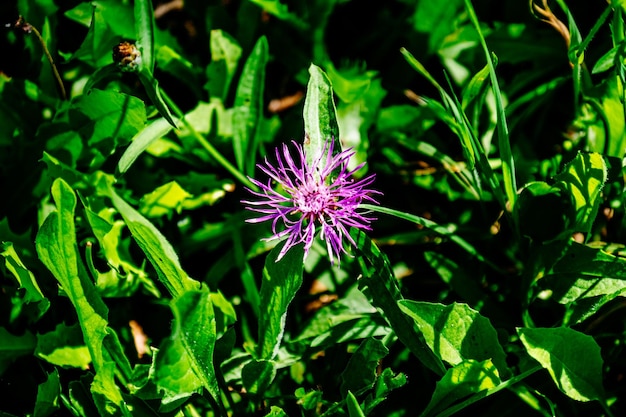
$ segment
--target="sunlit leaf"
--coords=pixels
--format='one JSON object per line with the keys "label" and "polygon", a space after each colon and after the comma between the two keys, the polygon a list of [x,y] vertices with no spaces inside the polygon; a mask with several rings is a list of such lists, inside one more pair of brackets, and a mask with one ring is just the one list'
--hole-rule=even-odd
{"label": "sunlit leaf", "polygon": [[452,368],[447,371],[440,381],[438,381],[433,395],[427,407],[421,415],[423,417],[436,415],[450,405],[467,396],[496,387],[501,381],[497,370],[490,359],[481,362],[472,360],[463,361],[457,364]]}
{"label": "sunlit leaf", "polygon": [[263,279],[260,291],[259,342],[257,353],[259,359],[271,360],[275,358],[281,343],[285,327],[287,311],[296,293],[302,284],[304,250],[302,245],[298,245],[290,249],[279,262],[275,262],[283,245],[277,245],[267,257],[263,271]]}
{"label": "sunlit leaf", "polygon": [[504,377],[509,374],[504,351],[498,340],[495,328],[491,325],[490,321],[465,304],[454,303],[449,305],[408,300],[403,300],[398,302],[401,310],[414,320],[431,349],[443,360],[452,365],[456,365],[468,359],[480,361],[491,359]]}
{"label": "sunlit leaf", "polygon": [[592,337],[569,328],[518,328],[519,335],[528,353],[546,369],[560,390],[571,398],[580,401],[588,401],[603,398],[602,373],[603,361],[600,352],[600,348]]}

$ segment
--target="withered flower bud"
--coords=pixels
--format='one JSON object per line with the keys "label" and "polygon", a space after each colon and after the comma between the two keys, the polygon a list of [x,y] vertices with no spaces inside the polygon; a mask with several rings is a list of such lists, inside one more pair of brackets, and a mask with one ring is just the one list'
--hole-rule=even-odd
{"label": "withered flower bud", "polygon": [[123,72],[136,72],[141,64],[141,54],[137,47],[132,43],[124,41],[114,47],[112,56],[114,61]]}

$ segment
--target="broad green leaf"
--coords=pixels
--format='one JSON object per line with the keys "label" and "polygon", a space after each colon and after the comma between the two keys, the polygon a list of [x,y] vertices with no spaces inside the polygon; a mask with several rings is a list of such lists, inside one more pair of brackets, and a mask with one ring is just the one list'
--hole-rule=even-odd
{"label": "broad green leaf", "polygon": [[550,289],[555,299],[562,304],[566,304],[585,299],[599,296],[603,296],[619,292],[626,288],[626,260],[609,254],[603,251],[573,242],[570,242],[564,255],[544,277],[543,288]]}
{"label": "broad green leaf", "polygon": [[63,323],[59,323],[54,330],[37,336],[37,345],[34,354],[52,364],[63,367],[73,367],[81,369],[87,369],[92,361],[89,349],[85,344],[79,325],[67,326]]}
{"label": "broad green leaf", "polygon": [[233,147],[238,170],[253,175],[259,138],[257,134],[257,128],[263,115],[263,92],[265,80],[265,67],[268,60],[268,45],[266,37],[260,37],[245,64],[237,88],[233,112]]}
{"label": "broad green leaf", "polygon": [[[97,374],[102,370],[109,367],[108,357],[103,349],[103,341],[108,332],[108,309],[99,296],[93,284],[87,276],[85,269],[78,253],[74,220],[74,212],[76,205],[76,196],[73,190],[62,180],[58,179],[53,182],[52,193],[56,206],[56,211],[50,213],[40,228],[36,238],[36,246],[39,257],[44,264],[53,274],[71,301],[76,311],[85,341]],[[105,396],[100,405],[99,411],[105,415],[111,415],[117,412],[126,412],[124,403],[121,395],[113,380],[113,372],[102,373],[100,378],[102,384],[111,388],[97,393]],[[110,381],[101,378],[111,377]]]}
{"label": "broad green leaf", "polygon": [[323,349],[341,343],[349,341],[363,339],[369,337],[387,336],[391,331],[384,319],[377,315],[371,314],[355,318],[348,316],[337,316],[332,318],[329,323],[331,327],[310,341],[310,347]]}
{"label": "broad green leaf", "polygon": [[135,240],[143,251],[156,270],[160,280],[165,286],[173,297],[176,298],[187,290],[200,289],[200,283],[189,277],[180,265],[178,257],[172,246],[155,226],[146,219],[137,211],[117,195],[110,182],[107,186],[107,194],[111,199],[115,207],[124,219]]}
{"label": "broad green leaf", "polygon": [[[461,100],[462,104],[462,109],[466,110],[471,103],[478,97],[484,94],[489,84],[487,82],[490,73],[490,69],[488,64],[479,71],[474,75],[463,91]],[[495,66],[497,64],[497,60],[494,54],[493,56],[494,64]]]}
{"label": "broad green leaf", "polygon": [[563,172],[556,176],[554,186],[562,189],[571,195],[575,211],[575,221],[574,230],[586,233],[590,231],[596,216],[600,204],[602,200],[601,193],[602,189],[608,178],[608,172],[607,165],[602,155],[597,153],[585,154],[579,153],[574,160],[567,164]]}
{"label": "broad green leaf", "polygon": [[117,172],[118,176],[123,175],[131,166],[135,161],[153,142],[162,137],[172,130],[172,126],[165,118],[160,118],[153,121],[133,137],[130,145],[124,152],[117,165]]}
{"label": "broad green leaf", "polygon": [[276,376],[276,367],[272,361],[264,360],[258,361],[254,360],[247,363],[242,370],[242,383],[248,393],[257,396],[262,397],[265,392]]}
{"label": "broad green leaf", "polygon": [[213,360],[213,353],[217,337],[215,316],[209,290],[201,291],[188,291],[182,294],[173,301],[172,308],[175,318],[175,326],[172,337],[181,341],[190,364],[191,368],[204,387],[215,400],[219,399],[219,393]]}
{"label": "broad green leaf", "polygon": [[386,256],[380,252],[378,248],[361,230],[352,229],[351,235],[356,243],[358,254],[362,264],[362,276],[359,280],[359,290],[367,296],[372,304],[388,322],[400,340],[424,365],[437,374],[445,373],[445,368],[439,357],[434,354],[427,344],[422,334],[411,319],[404,314],[397,303],[403,299]]}
{"label": "broad green leaf", "polygon": [[157,388],[158,392],[162,392],[161,405],[160,410],[166,412],[174,409],[192,395],[196,393],[201,393],[203,387],[202,382],[193,369],[192,362],[183,345],[182,339],[174,337],[166,338],[161,344],[160,348],[156,354],[153,374],[152,378]]}
{"label": "broad green leaf", "polygon": [[489,321],[467,305],[455,303],[448,305],[408,300],[398,301],[401,310],[414,320],[429,346],[437,356],[453,366],[470,359],[480,361],[491,359],[502,375],[506,377],[510,372],[506,364],[506,357],[503,349],[498,340],[497,333]]}
{"label": "broad green leaf", "polygon": [[146,68],[151,74],[154,70],[155,59],[154,50],[154,27],[155,27],[153,6],[151,0],[136,0],[134,3],[134,15],[137,46],[141,53],[142,67]]}
{"label": "broad green leaf", "polygon": [[34,417],[46,417],[51,415],[60,408],[59,401],[59,397],[61,393],[61,385],[58,370],[54,369],[47,377],[46,381],[42,382],[38,387],[34,411]]}
{"label": "broad green leaf", "polygon": [[206,67],[206,73],[208,81],[204,87],[208,92],[210,96],[219,98],[222,102],[226,99],[232,79],[236,71],[238,62],[241,56],[242,49],[234,38],[227,33],[219,29],[211,30],[210,37],[211,63]]}
{"label": "broad green leaf", "polygon": [[436,415],[458,400],[467,396],[483,391],[494,388],[501,383],[498,371],[490,360],[480,361],[468,360],[459,363],[447,371],[440,381],[438,381],[432,397],[427,407],[420,416],[424,417]]}
{"label": "broad green leaf", "polygon": [[[119,36],[110,26],[110,22],[106,18],[107,14],[106,9],[101,7],[96,3],[92,6],[85,3],[81,4],[89,7],[89,16],[87,21],[89,26],[89,30],[78,50],[73,54],[72,58],[80,60],[95,68],[101,69],[113,63],[111,51],[112,46],[119,42]],[[77,10],[80,6],[72,10]]]}
{"label": "broad green leaf", "polygon": [[549,373],[560,390],[574,400],[583,401],[589,401],[603,398],[602,373],[603,362],[599,346],[592,337],[569,328],[517,328],[520,338],[530,356],[539,362]]}
{"label": "broad green leaf", "polygon": [[16,280],[20,288],[24,289],[25,293],[22,300],[26,303],[33,303],[37,304],[38,313],[38,317],[44,314],[50,306],[50,302],[41,291],[33,273],[24,265],[11,242],[0,242],[0,254],[4,259],[4,266]]}
{"label": "broad green leaf", "polygon": [[102,149],[104,153],[113,151],[116,145],[120,144],[124,145],[129,142],[132,137],[145,127],[146,117],[145,107],[142,101],[129,95],[107,90],[91,89],[89,94],[81,95],[71,107],[79,112],[70,113],[70,122],[73,129],[77,131],[86,139],[88,144]]}
{"label": "broad green leaf", "polygon": [[258,338],[259,342],[257,353],[259,359],[271,360],[276,357],[283,336],[288,308],[296,293],[302,284],[304,250],[302,244],[290,249],[279,262],[275,262],[283,245],[278,245],[268,254],[263,271],[263,279],[260,292],[260,312],[258,328]]}
{"label": "broad green leaf", "polygon": [[376,370],[380,361],[390,352],[380,340],[372,338],[368,338],[363,341],[352,355],[346,367],[341,375],[341,393],[345,396],[348,392],[352,392],[358,395],[373,387],[376,380]]}
{"label": "broad green leaf", "polygon": [[32,333],[26,332],[20,336],[15,336],[8,332],[4,327],[0,327],[0,375],[19,357],[32,354],[35,349],[36,343],[36,338]]}
{"label": "broad green leaf", "polygon": [[331,83],[325,73],[318,67],[312,64],[309,68],[310,79],[307,86],[307,90],[303,113],[305,134],[304,143],[304,149],[307,163],[310,167],[314,161],[320,156],[327,142],[335,141],[334,152],[336,153],[340,152],[341,148],[339,144],[340,135],[333,95]]}
{"label": "broad green leaf", "polygon": [[349,417],[365,417],[365,415],[358,402],[358,401],[352,392],[348,391],[346,401],[348,412]]}

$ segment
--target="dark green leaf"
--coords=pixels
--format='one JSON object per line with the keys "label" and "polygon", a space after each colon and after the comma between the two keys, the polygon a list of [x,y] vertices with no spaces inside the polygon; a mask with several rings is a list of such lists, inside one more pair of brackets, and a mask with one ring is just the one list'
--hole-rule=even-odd
{"label": "dark green leaf", "polygon": [[372,338],[368,338],[363,341],[352,355],[346,367],[341,375],[341,391],[344,396],[349,392],[353,392],[358,395],[370,388],[373,387],[376,380],[376,371],[380,360],[386,356],[389,352],[382,342],[377,339]]}
{"label": "dark green leaf", "polygon": [[34,411],[34,417],[45,417],[49,416],[59,409],[59,396],[61,393],[61,385],[58,371],[56,369],[48,375],[46,380],[38,386],[37,395]]}
{"label": "dark green leaf", "polygon": [[262,396],[272,382],[276,375],[276,369],[274,364],[272,361],[262,360],[258,361],[254,360],[247,363],[242,370],[242,382],[248,393],[258,396]]}
{"label": "dark green leaf", "polygon": [[8,332],[4,327],[0,327],[0,375],[19,357],[32,354],[35,349],[36,340],[34,334],[27,332],[20,336],[15,336]]}
{"label": "dark green leaf", "polygon": [[134,14],[137,45],[141,53],[142,67],[146,68],[151,74],[154,70],[155,59],[154,50],[154,27],[155,27],[153,6],[151,0],[136,0],[134,3]]}

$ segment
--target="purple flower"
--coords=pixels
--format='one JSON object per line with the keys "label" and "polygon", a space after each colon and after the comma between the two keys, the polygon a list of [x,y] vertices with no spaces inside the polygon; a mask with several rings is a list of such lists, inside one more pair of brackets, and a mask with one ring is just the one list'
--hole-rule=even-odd
{"label": "purple flower", "polygon": [[[361,168],[364,163],[349,171],[347,167],[348,161],[355,152],[350,148],[333,156],[333,141],[328,141],[320,154],[311,165],[307,165],[303,147],[293,141],[298,154],[294,161],[286,144],[282,144],[282,150],[276,147],[276,165],[270,164],[266,157],[265,164],[256,165],[269,177],[266,184],[254,179],[249,179],[259,188],[260,192],[249,190],[259,200],[255,201],[243,201],[247,209],[263,214],[263,216],[246,220],[252,224],[271,220],[273,236],[263,239],[269,241],[288,237],[276,261],[281,259],[290,248],[303,242],[305,258],[312,245],[317,226],[321,227],[320,236],[326,243],[331,263],[338,262],[341,253],[347,253],[343,244],[344,237],[354,246],[356,245],[347,228],[352,227],[371,231],[369,224],[374,218],[368,217],[369,212],[358,212],[361,201],[377,202],[368,194],[379,194],[379,192],[367,189],[376,177],[372,174],[356,181],[351,178],[352,174]],[[284,194],[272,188],[272,181],[281,187]]]}

